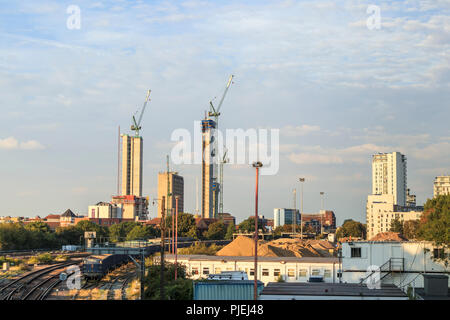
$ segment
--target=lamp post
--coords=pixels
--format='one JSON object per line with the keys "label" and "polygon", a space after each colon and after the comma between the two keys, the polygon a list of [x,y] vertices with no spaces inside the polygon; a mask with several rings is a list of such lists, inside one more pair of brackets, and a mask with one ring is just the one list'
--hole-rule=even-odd
{"label": "lamp post", "polygon": [[299,178],[299,180],[301,183],[301,206],[300,217],[301,233],[301,238],[303,241],[303,225],[302,221],[303,209],[303,184],[305,180],[305,178]]}
{"label": "lamp post", "polygon": [[321,213],[320,211],[321,219],[321,236],[323,233],[323,219],[324,197],[324,192],[320,192],[321,198]]}
{"label": "lamp post", "polygon": [[296,216],[296,209],[297,211],[296,205],[296,201],[297,191],[294,187],[293,193],[294,205],[294,210],[292,216],[293,237],[295,237],[296,231],[296,223],[297,225]]}
{"label": "lamp post", "polygon": [[258,194],[259,172],[259,168],[263,166],[263,165],[260,161],[253,163],[253,167],[256,168],[256,179],[255,200],[255,234],[254,238],[255,244],[254,268],[254,300],[257,300],[258,295],[257,288],[257,258],[258,236]]}
{"label": "lamp post", "polygon": [[175,215],[175,280],[177,280],[177,257],[178,239],[178,206],[179,196],[177,196],[175,197],[176,205],[176,209],[175,207],[176,212]]}

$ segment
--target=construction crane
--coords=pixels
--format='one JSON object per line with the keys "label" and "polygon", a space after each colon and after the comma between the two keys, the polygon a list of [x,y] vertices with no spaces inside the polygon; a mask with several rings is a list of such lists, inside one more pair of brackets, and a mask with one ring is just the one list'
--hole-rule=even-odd
{"label": "construction crane", "polygon": [[138,121],[137,122],[135,116],[137,112],[137,110],[134,116],[133,114],[133,123],[130,130],[135,131],[135,137],[139,137],[139,132],[141,128],[140,124],[141,124],[142,119],[147,103],[151,100],[149,99],[151,91],[150,89],[149,91],[148,89],[146,98],[140,114]]}
{"label": "construction crane", "polygon": [[[208,112],[208,116],[213,117],[214,117],[216,125],[216,131],[218,131],[219,126],[219,122],[220,110],[221,108],[226,95],[230,87],[233,82],[232,81],[234,76],[232,75],[231,75],[228,80],[227,84],[221,99],[217,107],[218,108],[215,108],[211,100],[210,103],[210,111]],[[219,199],[223,200],[223,197],[221,196],[222,192],[223,173],[221,171],[221,161],[222,160],[218,159],[219,167],[219,187],[218,191],[219,193]],[[217,149],[217,145],[218,139],[215,139],[214,144],[213,150],[214,154]],[[221,203],[219,207],[219,208],[223,209],[223,203]],[[213,207],[217,208],[215,203]]]}
{"label": "construction crane", "polygon": [[219,204],[219,209],[220,213],[223,213],[223,165],[229,162],[229,159],[225,156],[227,156],[227,152],[226,148],[223,149],[225,150],[224,153],[222,160],[221,158],[220,167],[220,192],[219,197],[220,195]]}

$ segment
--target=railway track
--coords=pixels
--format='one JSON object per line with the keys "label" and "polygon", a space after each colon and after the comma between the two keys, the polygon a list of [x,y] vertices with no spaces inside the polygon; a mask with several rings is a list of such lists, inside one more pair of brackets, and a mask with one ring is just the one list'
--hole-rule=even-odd
{"label": "railway track", "polygon": [[[64,262],[66,263],[61,263],[28,273],[14,280],[1,288],[0,289],[0,293],[3,294],[0,298],[2,300],[14,300],[15,297],[22,301],[34,297],[34,300],[40,300],[41,296],[45,298],[58,283],[62,281],[59,280],[59,273],[55,275],[50,274],[58,270],[62,270],[71,265],[76,265],[79,263],[73,262]],[[38,281],[29,291],[26,291],[30,285]],[[43,276],[44,280],[39,281]]]}
{"label": "railway track", "polygon": [[86,280],[82,286],[80,291],[79,289],[72,298],[72,300],[77,300],[82,295],[79,293],[83,293],[83,299],[88,300],[92,300],[95,289],[106,291],[106,296],[102,295],[101,299],[102,298],[109,300],[115,300],[116,296],[116,292],[119,291],[121,296],[121,300],[126,300],[126,289],[129,282],[136,276],[133,263],[129,263],[118,268],[110,272],[106,277],[99,280]]}

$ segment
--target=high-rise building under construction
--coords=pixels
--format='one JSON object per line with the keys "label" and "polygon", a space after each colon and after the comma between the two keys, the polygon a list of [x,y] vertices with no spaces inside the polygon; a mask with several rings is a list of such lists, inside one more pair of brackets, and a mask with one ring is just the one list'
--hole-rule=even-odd
{"label": "high-rise building under construction", "polygon": [[122,217],[125,219],[145,219],[148,211],[148,198],[142,197],[143,167],[143,139],[139,136],[130,136],[126,134],[121,134],[121,148],[122,152],[121,159],[121,171],[122,175],[121,180],[121,195],[114,196],[111,202],[122,207]]}
{"label": "high-rise building under construction", "polygon": [[122,195],[133,195],[138,197],[142,197],[142,169],[143,151],[142,153],[143,142],[142,137],[135,137],[124,134],[122,136]]}
{"label": "high-rise building under construction", "polygon": [[214,149],[214,144],[216,124],[214,120],[206,119],[202,121],[202,218],[217,218],[218,200],[218,194],[219,186],[216,180],[215,160],[216,152]]}

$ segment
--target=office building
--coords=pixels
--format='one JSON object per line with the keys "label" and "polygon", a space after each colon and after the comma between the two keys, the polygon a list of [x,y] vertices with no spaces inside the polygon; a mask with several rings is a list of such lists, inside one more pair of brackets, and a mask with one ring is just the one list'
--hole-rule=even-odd
{"label": "office building", "polygon": [[[172,214],[172,209],[176,208],[176,196],[180,197],[179,198],[178,203],[178,212],[180,213],[184,212],[184,181],[183,177],[176,172],[160,172],[158,175],[158,199],[165,197],[166,201],[165,205],[166,211],[166,215]],[[159,199],[158,204],[159,209],[158,210],[157,216],[161,218],[161,204]],[[169,191],[170,197],[168,194]]]}
{"label": "office building", "polygon": [[449,195],[450,193],[450,176],[437,176],[439,177],[435,177],[434,184],[434,197],[436,197],[440,195]]}
{"label": "office building", "polygon": [[276,208],[274,210],[274,220],[273,224],[274,228],[285,225],[291,225],[295,223],[295,224],[300,225],[300,213],[298,209]]}
{"label": "office building", "polygon": [[406,206],[406,189],[407,183],[406,158],[407,157],[398,152],[394,152],[390,153],[380,153],[372,156],[372,195],[394,195],[394,204],[402,206]]}

